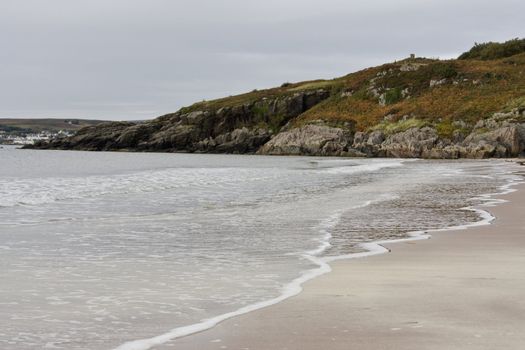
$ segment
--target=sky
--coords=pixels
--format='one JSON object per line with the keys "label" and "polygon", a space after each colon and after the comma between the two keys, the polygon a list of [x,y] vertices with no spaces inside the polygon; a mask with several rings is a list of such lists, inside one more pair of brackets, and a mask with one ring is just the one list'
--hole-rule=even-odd
{"label": "sky", "polygon": [[196,102],[279,85],[283,83],[340,76],[368,67],[408,57],[412,52],[421,57],[452,58],[469,49],[475,42],[500,41],[525,36],[523,20],[525,1],[521,0],[359,0],[53,0],[0,0],[0,118],[83,118],[113,120],[137,120],[150,119]]}

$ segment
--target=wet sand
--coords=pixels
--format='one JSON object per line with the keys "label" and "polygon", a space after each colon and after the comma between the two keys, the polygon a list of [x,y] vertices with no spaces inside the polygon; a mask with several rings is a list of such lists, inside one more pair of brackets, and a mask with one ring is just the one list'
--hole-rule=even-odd
{"label": "wet sand", "polygon": [[388,245],[391,253],[365,258],[332,262],[333,271],[305,284],[303,293],[279,304],[228,320],[209,330],[164,344],[157,349],[203,350],[212,349],[245,349],[254,350],[301,349],[305,350],[392,349],[414,350],[429,349],[525,349],[525,185],[519,185],[516,192],[501,196],[510,201],[488,209],[497,219],[490,225],[475,227],[464,230],[433,233],[430,240],[406,242]]}

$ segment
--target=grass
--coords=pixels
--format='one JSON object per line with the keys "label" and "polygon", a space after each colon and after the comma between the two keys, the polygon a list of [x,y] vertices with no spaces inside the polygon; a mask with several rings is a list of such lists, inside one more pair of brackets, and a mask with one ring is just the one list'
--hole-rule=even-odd
{"label": "grass", "polygon": [[388,105],[394,104],[398,102],[402,99],[402,90],[400,87],[396,87],[386,91],[385,96],[385,103]]}
{"label": "grass", "polygon": [[502,43],[491,42],[483,43],[477,43],[468,51],[462,54],[459,58],[461,60],[468,59],[493,60],[513,56],[521,53],[525,53],[525,39],[516,38]]}
{"label": "grass", "polygon": [[504,112],[509,112],[514,109],[523,110],[525,110],[525,96],[521,96],[511,100],[508,102],[507,103],[505,107]]}
{"label": "grass", "polygon": [[321,81],[316,81],[310,82],[293,87],[288,89],[288,91],[295,92],[324,88],[328,87],[332,87],[335,83],[332,81],[319,80]]}
{"label": "grass", "polygon": [[[409,59],[366,69],[331,80],[317,80],[294,83],[286,83],[279,87],[267,89],[210,101],[204,101],[182,109],[183,112],[198,110],[215,110],[225,107],[232,107],[267,99],[282,98],[303,91],[324,89],[330,92],[330,97],[299,116],[293,122],[298,125],[320,120],[332,123],[350,122],[358,130],[363,131],[382,126],[388,130],[400,130],[419,120],[422,125],[435,125],[441,135],[450,137],[455,129],[455,121],[462,121],[469,125],[475,124],[479,119],[486,118],[499,111],[515,108],[525,108],[525,52],[509,56],[496,55],[498,59],[486,59],[481,53],[457,60],[447,60],[443,61],[423,58]],[[385,105],[379,104],[377,95],[372,94],[371,90],[376,90],[378,94],[385,94]],[[282,126],[277,117],[271,127],[277,131]],[[430,86],[430,80],[441,80],[442,84],[434,87]],[[401,70],[408,64],[415,64],[418,69]],[[482,52],[479,47],[473,47],[472,52]],[[383,118],[388,115],[391,122],[386,123]],[[266,110],[260,110],[261,117],[266,114]],[[406,121],[406,116],[415,116]],[[353,94],[340,94],[349,91]]]}
{"label": "grass", "polygon": [[438,135],[442,138],[446,138],[450,139],[454,136],[454,131],[458,130],[451,120],[447,119],[438,123],[435,125]]}
{"label": "grass", "polygon": [[331,91],[335,88],[340,85],[340,81],[336,79],[337,80],[321,80],[293,83],[283,83],[280,87],[260,90],[254,90],[248,93],[207,101],[202,101],[181,109],[182,113],[187,113],[198,110],[217,110],[221,108],[229,108],[246,104],[250,104],[263,99],[268,99],[283,98],[294,94],[300,92],[311,90],[316,90],[321,88],[325,88]]}
{"label": "grass", "polygon": [[[503,60],[491,61],[468,60],[448,62],[442,62],[447,69],[436,69],[436,62],[431,62],[417,71],[403,72],[394,72],[376,80],[376,84],[386,89],[395,89],[396,93],[389,100],[387,106],[380,106],[375,99],[363,93],[363,89],[349,98],[332,98],[308,111],[300,117],[303,121],[320,119],[353,120],[357,123],[357,130],[366,130],[381,122],[386,115],[393,114],[393,119],[398,120],[405,115],[414,115],[421,119],[436,123],[440,120],[463,120],[469,123],[474,123],[481,118],[485,118],[512,105],[522,105],[525,97],[525,53],[512,57],[512,65]],[[448,77],[446,83],[437,87],[429,88],[429,79],[436,79],[436,72]],[[401,89],[408,89],[411,98],[399,99],[397,92]],[[374,78],[376,74],[370,73],[368,79]],[[383,70],[393,67],[383,66]],[[451,73],[451,66],[455,73]]]}
{"label": "grass", "polygon": [[414,118],[409,118],[404,120],[400,120],[396,122],[391,122],[385,121],[378,124],[371,129],[374,130],[379,130],[383,131],[387,135],[405,131],[412,128],[420,128],[429,125],[429,123],[423,120],[418,119]]}

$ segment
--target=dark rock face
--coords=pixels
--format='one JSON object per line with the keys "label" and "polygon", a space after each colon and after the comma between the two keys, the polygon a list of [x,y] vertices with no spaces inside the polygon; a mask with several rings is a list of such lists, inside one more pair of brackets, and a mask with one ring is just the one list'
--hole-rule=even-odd
{"label": "dark rock face", "polygon": [[48,142],[38,142],[30,148],[51,149],[61,149],[84,150],[94,151],[111,149],[116,148],[120,145],[118,141],[124,130],[135,127],[135,123],[123,122],[108,122],[84,128],[78,131],[74,136],[63,139],[59,139]]}
{"label": "dark rock face", "polygon": [[322,90],[304,92],[273,99],[263,99],[250,103],[214,110],[182,112],[166,115],[146,123],[114,122],[101,124],[82,129],[74,136],[45,143],[36,143],[33,148],[52,149],[157,151],[213,153],[254,153],[272,155],[351,156],[360,157],[386,157],[448,159],[465,158],[514,157],[525,154],[525,111],[517,109],[506,113],[497,113],[488,119],[481,120],[466,133],[467,125],[462,121],[448,138],[440,136],[436,129],[430,126],[410,128],[406,130],[388,134],[381,130],[366,132],[355,132],[355,124],[351,122],[329,123],[319,120],[294,128],[294,121],[297,116],[329,97],[329,92]]}
{"label": "dark rock face", "polygon": [[264,98],[260,100],[231,107],[225,107],[214,110],[193,111],[186,113],[181,111],[163,116],[151,121],[140,124],[121,122],[106,123],[82,129],[74,136],[45,143],[34,144],[33,148],[52,149],[94,150],[98,151],[119,150],[146,151],[201,152],[214,153],[254,153],[289,121],[329,97],[330,92],[320,89],[312,91],[305,91],[286,96],[273,99]]}
{"label": "dark rock face", "polygon": [[236,129],[231,132],[221,134],[215,138],[207,138],[197,143],[195,147],[195,152],[210,152],[210,150],[220,153],[230,153],[237,154],[252,153],[256,152],[258,148],[269,140],[271,136],[271,131],[264,129],[249,129],[245,127],[240,129]]}

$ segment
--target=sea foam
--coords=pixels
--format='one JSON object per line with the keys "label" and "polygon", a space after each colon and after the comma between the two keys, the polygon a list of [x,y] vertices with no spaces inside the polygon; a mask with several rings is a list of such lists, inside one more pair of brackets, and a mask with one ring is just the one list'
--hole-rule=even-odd
{"label": "sea foam", "polygon": [[[330,263],[339,260],[364,258],[387,253],[391,251],[383,245],[411,241],[431,239],[431,233],[449,231],[462,230],[478,226],[488,225],[496,218],[486,210],[470,206],[459,209],[474,212],[482,219],[476,222],[437,229],[412,231],[407,233],[407,238],[383,240],[359,244],[366,251],[357,253],[326,257],[318,257],[330,247],[330,229],[336,225],[342,213],[335,213],[321,224],[320,231],[323,235],[318,248],[303,253],[302,256],[318,266],[317,268],[302,272],[301,276],[295,279],[284,287],[282,294],[275,298],[248,305],[237,310],[214,317],[195,324],[176,328],[163,334],[151,338],[129,341],[119,346],[113,350],[146,350],[173,340],[209,329],[228,319],[277,304],[300,293],[303,289],[302,285],[306,282],[327,273],[331,272]],[[516,176],[506,184],[500,187],[500,192],[481,195],[473,199],[484,202],[481,206],[489,207],[506,202],[507,200],[493,197],[503,195],[516,191],[512,187],[522,183]],[[403,165],[396,163],[389,163],[366,168],[368,171],[380,169],[386,167]],[[359,207],[368,206],[373,202],[369,201]]]}

